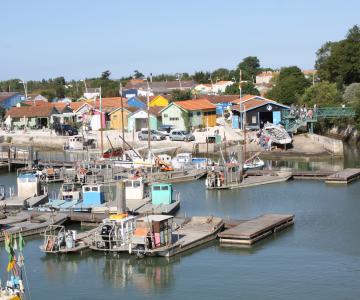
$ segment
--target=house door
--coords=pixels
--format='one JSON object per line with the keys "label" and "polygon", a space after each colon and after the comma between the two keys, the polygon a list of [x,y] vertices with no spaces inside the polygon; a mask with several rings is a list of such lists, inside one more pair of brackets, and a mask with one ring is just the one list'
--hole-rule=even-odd
{"label": "house door", "polygon": [[279,111],[273,111],[273,124],[278,125],[281,121],[281,112]]}
{"label": "house door", "polygon": [[273,112],[259,112],[259,122],[260,128],[263,128],[265,123],[270,122],[268,123],[273,123]]}
{"label": "house door", "polygon": [[233,115],[232,118],[232,128],[234,129],[238,129],[239,127],[239,116],[237,115]]}

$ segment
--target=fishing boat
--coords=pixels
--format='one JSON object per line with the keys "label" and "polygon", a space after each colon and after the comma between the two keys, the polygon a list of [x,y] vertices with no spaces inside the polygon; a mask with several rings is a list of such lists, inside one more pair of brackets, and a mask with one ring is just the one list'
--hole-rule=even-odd
{"label": "fishing boat", "polygon": [[190,168],[203,169],[212,164],[212,162],[210,159],[203,157],[194,157],[193,158],[192,153],[178,153],[171,161],[171,163],[175,170],[176,169],[188,169]]}
{"label": "fishing boat", "polygon": [[251,187],[256,186],[275,183],[283,182],[289,180],[292,176],[292,172],[282,171],[278,171],[263,175],[257,176],[248,176],[242,172],[240,165],[237,163],[228,163],[216,169],[209,172],[206,179],[205,184],[207,189],[211,190],[216,189],[231,189]]}
{"label": "fishing boat", "polygon": [[103,220],[102,224],[96,229],[91,238],[92,242],[90,246],[90,249],[98,251],[113,252],[128,252],[129,250],[130,240],[134,230],[135,230],[135,223],[136,217],[125,213],[126,214],[116,214],[112,215],[108,218]]}
{"label": "fishing boat", "polygon": [[44,241],[40,248],[42,252],[53,254],[62,253],[78,252],[86,249],[89,247],[91,240],[90,235],[96,230],[94,229],[79,233],[75,230],[66,230],[65,226],[57,225],[49,225],[46,229],[43,235],[44,237]]}
{"label": "fishing boat", "polygon": [[25,300],[26,298],[25,282],[27,282],[26,273],[24,270],[25,260],[23,254],[23,249],[25,245],[25,242],[21,234],[7,234],[5,238],[5,250],[8,255],[8,262],[6,271],[8,272],[7,279],[3,287],[0,280],[0,300]]}
{"label": "fishing boat", "polygon": [[64,144],[64,150],[71,151],[75,151],[89,149],[95,149],[96,147],[95,139],[93,139],[85,138],[84,136],[80,135],[70,136],[69,139]]}
{"label": "fishing boat", "polygon": [[288,133],[283,126],[279,125],[277,125],[267,122],[266,124],[265,122],[263,129],[262,129],[264,134],[270,137],[272,143],[282,145],[292,144],[292,139]]}
{"label": "fishing boat", "polygon": [[245,161],[243,165],[243,169],[246,170],[261,169],[265,166],[265,162],[261,159],[259,158],[259,154],[261,153],[257,153]]}
{"label": "fishing boat", "polygon": [[174,217],[161,215],[150,215],[136,219],[136,228],[131,239],[131,244],[129,248],[129,252],[141,257],[144,256],[160,256],[169,257],[178,254],[215,239],[219,231],[223,228],[224,224],[223,220],[220,218],[211,216],[207,217],[193,217],[190,219],[186,220],[179,226],[174,221]]}

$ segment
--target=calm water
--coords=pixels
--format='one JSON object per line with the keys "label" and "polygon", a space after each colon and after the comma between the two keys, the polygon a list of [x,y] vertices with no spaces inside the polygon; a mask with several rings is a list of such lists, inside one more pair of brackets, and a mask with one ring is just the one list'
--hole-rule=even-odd
{"label": "calm water", "polygon": [[[335,187],[326,185],[322,182],[298,181],[233,191],[211,192],[205,190],[203,181],[189,183],[176,185],[176,190],[181,192],[183,202],[179,214],[188,216],[209,214],[240,219],[250,218],[267,212],[296,214],[296,225],[261,242],[250,249],[226,248],[220,247],[217,242],[169,260],[161,258],[148,258],[140,260],[126,255],[113,256],[100,253],[88,252],[84,255],[48,256],[39,251],[40,238],[27,239],[25,253],[26,263],[32,299],[155,299],[328,299],[360,299],[360,293],[360,181],[345,187]],[[360,166],[360,156],[354,151],[338,164],[348,166]],[[14,176],[3,172],[0,176],[0,183],[13,184]],[[1,251],[0,269],[5,279],[6,258],[3,247]],[[302,168],[318,168],[325,165],[315,163],[305,164],[301,163]]]}

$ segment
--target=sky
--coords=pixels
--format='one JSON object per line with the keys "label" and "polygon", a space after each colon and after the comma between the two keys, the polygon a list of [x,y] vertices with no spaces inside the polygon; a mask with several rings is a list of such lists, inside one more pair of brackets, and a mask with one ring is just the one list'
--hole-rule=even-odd
{"label": "sky", "polygon": [[233,0],[214,1],[210,0],[184,0],[180,1],[162,0],[145,1],[109,0],[96,1],[84,0],[64,0],[60,1],[42,0],[0,0],[0,26],[1,30],[0,49],[0,80],[15,78],[34,80],[63,76],[68,80],[99,76],[105,70],[111,70],[111,79],[132,75],[135,69],[146,75],[151,74],[203,71],[212,71],[220,67],[233,68],[246,56],[258,56],[262,67],[279,68],[285,66],[296,65],[303,69],[310,69],[314,67],[316,52],[326,41],[336,41],[344,38],[349,28],[356,24],[360,24],[360,0],[354,0],[296,0],[251,1]]}

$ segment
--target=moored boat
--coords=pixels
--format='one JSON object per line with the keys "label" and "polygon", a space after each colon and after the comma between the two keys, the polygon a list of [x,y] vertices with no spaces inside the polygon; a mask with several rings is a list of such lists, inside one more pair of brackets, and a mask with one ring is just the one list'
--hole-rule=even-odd
{"label": "moored boat", "polygon": [[185,220],[179,227],[174,221],[174,217],[161,215],[150,215],[136,219],[136,228],[131,240],[131,245],[129,248],[129,252],[139,256],[162,256],[169,257],[178,254],[215,239],[219,231],[223,228],[224,224],[223,220],[220,218],[211,216],[207,217],[193,217],[189,220]]}

